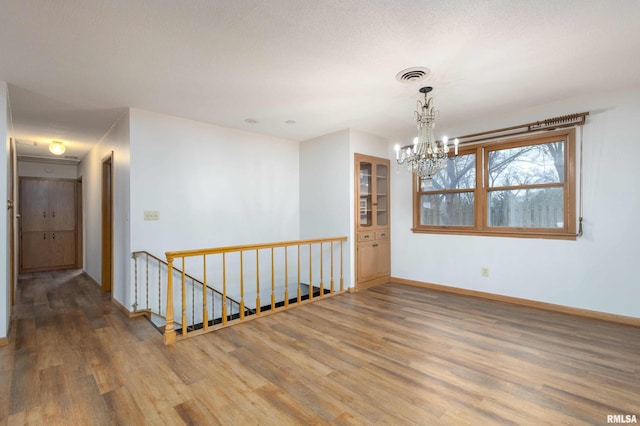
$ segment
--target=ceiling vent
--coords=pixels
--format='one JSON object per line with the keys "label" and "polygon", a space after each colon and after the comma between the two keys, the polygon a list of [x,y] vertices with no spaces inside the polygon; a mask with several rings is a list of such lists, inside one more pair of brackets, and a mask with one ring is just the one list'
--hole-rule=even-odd
{"label": "ceiling vent", "polygon": [[429,77],[431,70],[425,67],[411,67],[403,70],[396,74],[396,80],[402,83],[414,83],[422,81]]}

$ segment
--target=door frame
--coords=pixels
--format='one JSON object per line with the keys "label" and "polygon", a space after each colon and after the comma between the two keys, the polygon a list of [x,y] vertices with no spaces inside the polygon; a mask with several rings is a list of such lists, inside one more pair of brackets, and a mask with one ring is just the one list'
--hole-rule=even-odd
{"label": "door frame", "polygon": [[109,155],[102,160],[102,182],[101,186],[102,210],[102,272],[101,289],[105,292],[111,292],[113,287],[113,180],[113,158],[114,154],[112,150]]}
{"label": "door frame", "polygon": [[10,142],[10,187],[8,208],[9,212],[9,235],[10,253],[9,257],[10,279],[10,315],[12,314],[15,301],[16,275],[16,269],[17,265],[16,260],[16,239],[15,237],[17,224],[16,205],[17,204],[15,195],[17,182],[16,175],[16,151],[14,146],[15,142],[11,137]]}
{"label": "door frame", "polygon": [[83,203],[82,182],[83,183],[82,177],[77,179],[76,190],[76,262],[76,266],[79,270],[84,268],[84,242],[83,237],[84,233],[83,231],[84,227],[83,214],[84,210]]}

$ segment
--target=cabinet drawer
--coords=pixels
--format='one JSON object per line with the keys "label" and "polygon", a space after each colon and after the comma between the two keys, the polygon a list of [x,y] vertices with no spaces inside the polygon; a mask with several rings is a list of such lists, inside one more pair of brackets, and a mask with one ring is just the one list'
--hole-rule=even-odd
{"label": "cabinet drawer", "polygon": [[388,230],[378,230],[377,232],[376,230],[375,237],[377,239],[389,239],[390,237],[390,231]]}
{"label": "cabinet drawer", "polygon": [[358,235],[358,241],[373,241],[375,238],[375,232],[371,231],[369,232],[359,232]]}

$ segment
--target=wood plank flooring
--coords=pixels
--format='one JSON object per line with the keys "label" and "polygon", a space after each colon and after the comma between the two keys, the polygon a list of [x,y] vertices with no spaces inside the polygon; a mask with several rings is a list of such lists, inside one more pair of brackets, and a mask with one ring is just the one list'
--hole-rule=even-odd
{"label": "wood plank flooring", "polygon": [[161,335],[143,318],[127,319],[95,285],[76,271],[24,275],[20,281],[9,345],[0,348],[0,424],[123,425],[198,425],[415,424],[419,425],[564,424],[607,424],[607,415],[634,415],[640,420],[640,329],[626,326],[396,284],[386,284],[353,294],[345,294],[180,342],[170,348],[163,345]]}

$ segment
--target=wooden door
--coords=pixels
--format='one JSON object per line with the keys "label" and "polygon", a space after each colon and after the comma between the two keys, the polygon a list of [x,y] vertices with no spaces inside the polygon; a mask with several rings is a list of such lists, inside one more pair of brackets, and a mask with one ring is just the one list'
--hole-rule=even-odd
{"label": "wooden door", "polygon": [[377,242],[377,267],[376,276],[390,276],[390,239],[378,239]]}
{"label": "wooden door", "polygon": [[10,176],[10,187],[8,204],[9,212],[9,240],[10,252],[9,256],[10,274],[10,311],[10,317],[12,316],[14,301],[14,294],[16,282],[15,271],[16,267],[15,258],[15,220],[16,216],[15,195],[15,188],[16,180],[15,165],[16,159],[15,155],[14,140],[10,138],[10,168],[9,172]]}
{"label": "wooden door", "polygon": [[21,217],[20,240],[20,272],[27,272],[64,269],[77,267],[77,260],[76,243],[77,239],[76,194],[76,182],[72,180],[51,180],[36,178],[20,178],[20,203]]}
{"label": "wooden door", "polygon": [[50,258],[50,233],[46,231],[24,231],[23,229],[21,237],[21,246],[20,251],[21,257],[20,268],[21,272],[27,272],[31,270],[45,270],[49,268],[51,263]]}
{"label": "wooden door", "polygon": [[53,267],[60,268],[74,268],[76,263],[75,238],[75,232],[73,231],[55,231],[50,233],[51,237],[49,243],[50,263]]}
{"label": "wooden door", "polygon": [[106,292],[111,291],[113,278],[113,183],[112,162],[113,152],[103,161],[102,174],[102,275],[102,281],[101,286],[102,290]]}
{"label": "wooden door", "polygon": [[49,225],[48,229],[52,231],[68,231],[75,230],[76,222],[76,205],[75,201],[76,195],[76,181],[59,180],[57,181],[48,181],[48,209],[50,212]]}
{"label": "wooden door", "polygon": [[26,232],[35,231],[47,231],[50,217],[47,217],[49,207],[48,202],[48,181],[40,179],[20,179],[20,193],[21,215],[22,230]]}
{"label": "wooden door", "polygon": [[359,242],[357,248],[358,269],[357,270],[358,276],[357,278],[358,282],[366,281],[376,277],[377,273],[377,248],[375,240],[368,242]]}

